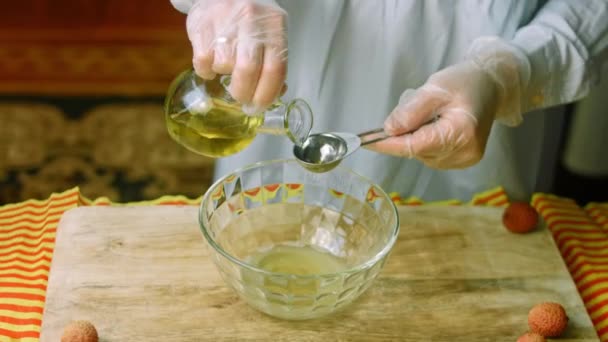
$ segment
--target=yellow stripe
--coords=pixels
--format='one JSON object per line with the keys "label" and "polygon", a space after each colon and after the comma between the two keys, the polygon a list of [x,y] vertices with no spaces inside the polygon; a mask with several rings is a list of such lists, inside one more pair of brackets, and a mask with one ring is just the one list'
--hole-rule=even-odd
{"label": "yellow stripe", "polygon": [[[608,286],[605,284],[596,284],[591,286],[580,293],[581,297],[585,297],[591,295],[599,290],[608,289]],[[608,293],[602,293],[602,294],[586,302],[590,307],[604,300],[608,299]],[[595,274],[585,278],[584,282],[580,282],[579,286],[583,286],[588,283],[598,278]]]}
{"label": "yellow stripe", "polygon": [[4,279],[3,278],[2,274],[10,273],[28,277],[33,277],[43,275],[48,276],[48,271],[40,269],[41,270],[31,271],[27,271],[27,272],[19,270],[6,270],[0,271],[0,279]]}
{"label": "yellow stripe", "polygon": [[23,325],[16,325],[7,323],[0,321],[0,328],[17,332],[22,332],[31,331],[40,332],[40,328],[42,328],[38,325],[33,324]]}
{"label": "yellow stripe", "polygon": [[35,261],[25,262],[18,260],[11,261],[9,262],[5,262],[0,264],[0,267],[17,266],[19,266],[31,268],[36,267],[41,265],[45,265],[49,266],[50,265],[50,261],[43,259],[42,259]]}
{"label": "yellow stripe", "polygon": [[44,296],[46,291],[42,289],[34,288],[11,287],[0,287],[0,293],[16,293],[29,294],[40,295]]}
{"label": "yellow stripe", "polygon": [[44,251],[45,252],[40,252],[35,255],[24,255],[16,252],[8,255],[6,256],[0,257],[0,264],[7,261],[8,260],[15,259],[13,258],[18,257],[27,261],[33,261],[44,256],[51,258],[52,256],[52,252]]}
{"label": "yellow stripe", "polygon": [[[19,229],[14,231],[10,233],[4,233],[0,232],[0,238],[7,238],[7,240],[0,241],[0,244],[5,244],[12,240],[10,238],[14,238],[19,235],[24,234],[36,238],[36,236],[44,236],[47,234],[54,234],[53,232],[49,232],[51,229],[56,228],[56,225],[48,226],[43,228],[37,231],[32,231],[25,228]],[[33,239],[30,237],[21,237],[22,239],[31,240]]]}
{"label": "yellow stripe", "polygon": [[52,249],[54,246],[54,242],[44,242],[39,245],[35,247],[29,247],[21,246],[19,245],[10,247],[5,249],[3,247],[2,253],[16,252],[14,254],[14,256],[16,256],[23,255],[14,251],[18,250],[22,250],[28,252],[36,252],[39,256],[41,253],[40,249],[47,247]]}
{"label": "yellow stripe", "polygon": [[19,299],[15,298],[2,298],[2,303],[5,304],[9,304],[22,306],[31,307],[43,308],[44,304],[44,302],[43,301],[35,300]]}
{"label": "yellow stripe", "polygon": [[552,230],[557,231],[564,229],[573,229],[582,230],[585,231],[581,234],[587,237],[589,233],[593,233],[600,234],[604,237],[606,237],[606,235],[597,225],[593,224],[581,224],[577,223],[573,224],[565,223],[561,223],[557,224],[552,224],[551,227]]}
{"label": "yellow stripe", "polygon": [[445,201],[439,201],[429,202],[425,204],[427,205],[440,206],[459,205],[463,203],[458,200],[447,200]]}
{"label": "yellow stripe", "polygon": [[[608,293],[604,293],[586,302],[586,306],[590,308],[598,303],[608,299]],[[592,318],[599,316],[600,315],[596,313],[598,312],[594,312],[591,316],[592,316]]]}
{"label": "yellow stripe", "polygon": [[[53,212],[60,210],[64,210],[67,208],[72,208],[77,206],[77,204],[71,204],[68,202],[72,202],[78,198],[74,196],[70,196],[60,200],[51,200],[46,202],[43,207],[39,208],[35,207],[31,207],[25,206],[19,209],[14,210],[9,212],[0,212],[0,216],[5,216],[9,215],[11,216],[21,214],[28,212],[32,212],[36,214],[44,215],[46,211]],[[9,206],[16,207],[21,206],[28,201],[13,205],[5,206],[0,206],[2,210],[9,208]],[[2,219],[3,221],[10,219]],[[54,208],[48,208],[52,206]]]}
{"label": "yellow stripe", "polygon": [[470,203],[474,203],[482,199],[483,198],[488,197],[495,194],[500,192],[500,193],[504,192],[504,188],[502,186],[498,186],[498,187],[479,193],[475,194],[471,200]]}
{"label": "yellow stripe", "polygon": [[[25,222],[17,222],[10,224],[2,224],[2,229],[0,232],[9,230],[14,229],[20,227],[26,226],[31,229],[35,229],[40,230],[44,228],[48,228],[50,226],[54,226],[58,223],[50,222],[55,219],[59,220],[63,213],[62,211],[61,213],[55,214],[48,218],[42,221],[37,223]],[[36,216],[30,216],[31,218],[36,219]]]}
{"label": "yellow stripe", "polygon": [[11,204],[7,204],[2,207],[2,209],[8,209],[20,206],[26,204],[43,205],[50,201],[52,201],[59,197],[67,196],[69,194],[78,195],[80,192],[78,186],[60,193],[53,192],[47,199],[40,200],[36,199],[30,199],[19,203]]}
{"label": "yellow stripe", "polygon": [[[47,223],[47,221],[60,218],[66,208],[70,207],[66,205],[65,207],[54,208],[47,213],[34,214],[28,213],[23,213],[11,218],[3,219],[0,221],[3,225],[3,230],[7,230],[23,224],[32,225],[43,223]],[[21,222],[27,219],[32,220],[38,223],[26,222]]]}
{"label": "yellow stripe", "polygon": [[572,209],[561,209],[549,208],[545,208],[542,213],[544,217],[545,216],[556,213],[561,214],[557,216],[579,218],[584,218],[588,221],[590,220],[589,219],[585,212],[578,208],[576,210]]}
{"label": "yellow stripe", "polygon": [[[54,232],[47,232],[36,238],[31,239],[33,238],[16,237],[10,240],[6,241],[1,241],[0,244],[0,249],[1,251],[4,247],[2,246],[6,246],[12,244],[36,244],[46,239],[54,239],[52,240],[53,242],[57,234]],[[28,247],[26,248],[30,248],[32,247]]]}
{"label": "yellow stripe", "polygon": [[[591,238],[605,239],[606,235],[602,232],[597,230],[597,227],[594,231],[576,232],[568,230],[568,227],[562,227],[557,229],[553,228],[552,229],[555,233],[559,233],[559,239],[562,239],[568,236],[568,237]],[[608,246],[608,240],[604,241],[600,241]],[[588,243],[588,241],[580,241],[583,243]]]}
{"label": "yellow stripe", "polygon": [[12,277],[8,277],[0,276],[0,281],[3,282],[15,282],[23,284],[41,284],[45,285],[47,284],[48,280],[44,279],[26,280],[20,278]]}

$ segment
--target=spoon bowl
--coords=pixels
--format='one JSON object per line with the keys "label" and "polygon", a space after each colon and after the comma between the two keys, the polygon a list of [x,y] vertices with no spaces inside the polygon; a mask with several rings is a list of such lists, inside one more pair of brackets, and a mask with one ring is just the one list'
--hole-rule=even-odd
{"label": "spoon bowl", "polygon": [[[384,134],[382,128],[368,132],[362,133],[358,135],[342,132],[333,132],[313,134],[308,137],[301,145],[294,145],[293,153],[297,160],[303,167],[312,172],[321,173],[330,171],[340,164],[341,161],[357,150],[361,146],[388,138],[388,135]],[[371,134],[382,134],[379,138],[362,141],[364,138]]]}

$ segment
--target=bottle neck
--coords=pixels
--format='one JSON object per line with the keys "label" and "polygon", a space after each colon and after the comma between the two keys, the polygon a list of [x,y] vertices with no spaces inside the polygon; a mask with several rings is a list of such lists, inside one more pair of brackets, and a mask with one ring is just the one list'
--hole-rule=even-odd
{"label": "bottle neck", "polygon": [[298,145],[302,144],[308,137],[312,127],[313,121],[312,111],[306,102],[300,99],[296,99],[286,104],[279,102],[273,104],[264,114],[264,122],[258,129],[258,133],[277,135],[286,135],[293,142]]}

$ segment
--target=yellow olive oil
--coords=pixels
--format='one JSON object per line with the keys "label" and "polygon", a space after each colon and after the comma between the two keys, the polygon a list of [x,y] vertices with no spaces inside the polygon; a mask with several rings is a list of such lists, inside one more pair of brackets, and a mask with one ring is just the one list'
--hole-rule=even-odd
{"label": "yellow olive oil", "polygon": [[329,253],[318,250],[308,246],[299,247],[295,246],[279,245],[273,247],[271,250],[251,256],[250,263],[262,269],[276,273],[280,273],[302,275],[315,275],[339,272],[347,268],[343,260],[334,256]]}
{"label": "yellow olive oil", "polygon": [[214,99],[210,109],[198,112],[193,110],[166,115],[166,123],[170,136],[193,152],[214,158],[227,156],[239,152],[248,146],[256,136],[257,128],[263,124],[264,118],[263,114],[250,116],[242,112],[237,105],[230,104],[222,100]]}

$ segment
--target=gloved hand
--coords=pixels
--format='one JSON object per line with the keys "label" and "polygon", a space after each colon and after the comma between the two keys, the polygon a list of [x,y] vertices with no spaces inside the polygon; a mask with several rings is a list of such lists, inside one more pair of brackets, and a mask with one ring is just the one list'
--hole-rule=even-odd
{"label": "gloved hand", "polygon": [[250,113],[259,112],[271,104],[280,94],[286,77],[287,67],[287,53],[286,12],[271,0],[198,0],[187,14],[187,31],[193,50],[193,67],[199,76],[206,79],[212,79],[218,74],[233,74],[229,91],[234,98],[244,105],[244,110]]}
{"label": "gloved hand", "polygon": [[465,61],[441,70],[430,77],[425,84],[416,90],[408,90],[402,94],[399,103],[386,120],[384,130],[391,138],[368,146],[368,148],[379,152],[393,155],[419,159],[427,166],[439,169],[463,168],[471,166],[481,160],[494,119],[509,126],[518,125],[522,120],[522,114],[528,107],[526,97],[530,68],[527,58],[518,48],[497,38],[480,38],[474,42]]}

